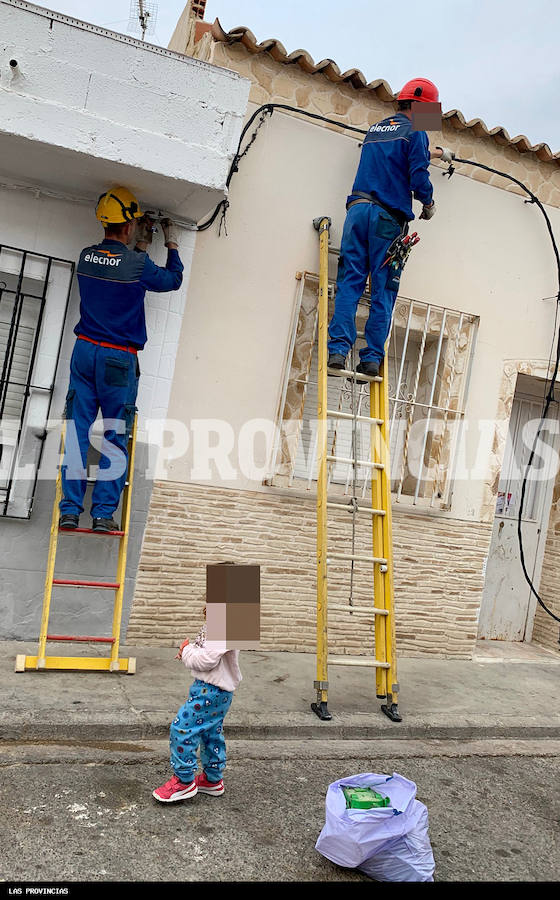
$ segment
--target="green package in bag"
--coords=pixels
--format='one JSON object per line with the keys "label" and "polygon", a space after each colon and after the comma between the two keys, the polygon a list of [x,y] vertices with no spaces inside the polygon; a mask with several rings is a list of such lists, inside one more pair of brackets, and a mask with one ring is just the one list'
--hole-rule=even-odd
{"label": "green package in bag", "polygon": [[342,786],[342,788],[346,801],[346,809],[359,809],[368,810],[374,808],[382,808],[390,806],[390,799],[381,795],[371,788],[365,787],[360,787],[348,785]]}

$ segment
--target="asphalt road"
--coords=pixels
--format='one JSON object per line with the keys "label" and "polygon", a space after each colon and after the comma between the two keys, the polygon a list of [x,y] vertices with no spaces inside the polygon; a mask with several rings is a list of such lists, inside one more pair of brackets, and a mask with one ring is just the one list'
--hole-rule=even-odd
{"label": "asphalt road", "polygon": [[557,881],[560,872],[559,829],[559,759],[557,742],[526,746],[518,756],[520,743],[486,742],[477,748],[453,744],[386,741],[231,742],[225,793],[221,799],[202,795],[183,803],[164,807],[151,798],[151,790],[169,778],[166,742],[123,745],[19,744],[0,746],[0,880],[10,882],[219,881],[369,881],[364,875],[335,866],[315,852],[314,844],[324,822],[324,798],[329,782],[359,772],[400,773],[418,783],[418,796],[428,807],[437,881]]}

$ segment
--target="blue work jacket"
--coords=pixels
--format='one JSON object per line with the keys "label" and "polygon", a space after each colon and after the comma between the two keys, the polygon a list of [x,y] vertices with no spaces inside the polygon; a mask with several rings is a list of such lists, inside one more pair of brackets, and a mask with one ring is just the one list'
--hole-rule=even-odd
{"label": "blue work jacket", "polygon": [[182,282],[183,265],[176,249],[168,249],[166,268],[157,266],[145,252],[130,249],[120,241],[105,239],[101,243],[84,249],[80,255],[77,271],[80,295],[80,319],[74,330],[75,335],[82,334],[94,340],[133,346],[141,350],[147,340],[144,301],[146,291],[165,292],[178,289]]}
{"label": "blue work jacket", "polygon": [[[361,158],[352,190],[373,194],[385,205],[410,221],[415,218],[412,208],[412,195],[424,205],[432,204],[433,190],[428,171],[430,159],[428,137],[425,131],[413,131],[410,119],[401,112],[371,126],[362,145]],[[352,193],[347,200],[356,199]]]}

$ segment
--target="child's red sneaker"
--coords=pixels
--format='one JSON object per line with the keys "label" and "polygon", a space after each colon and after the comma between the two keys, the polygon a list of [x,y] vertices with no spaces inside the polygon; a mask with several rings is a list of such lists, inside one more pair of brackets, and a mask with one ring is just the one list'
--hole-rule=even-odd
{"label": "child's red sneaker", "polygon": [[195,775],[195,779],[196,787],[199,792],[218,796],[223,794],[225,790],[222,778],[219,782],[210,782],[207,778],[204,772]]}
{"label": "child's red sneaker", "polygon": [[153,791],[153,797],[160,802],[171,803],[180,801],[195,796],[197,792],[197,787],[196,780],[187,785],[183,784],[176,775],[173,775],[169,781]]}

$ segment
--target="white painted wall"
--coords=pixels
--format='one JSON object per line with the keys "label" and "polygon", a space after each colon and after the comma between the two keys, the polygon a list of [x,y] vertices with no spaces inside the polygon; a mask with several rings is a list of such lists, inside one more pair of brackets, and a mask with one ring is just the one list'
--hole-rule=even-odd
{"label": "white painted wall", "polygon": [[[103,229],[96,220],[93,207],[85,204],[59,200],[26,192],[0,188],[0,243],[76,262],[83,247],[103,240]],[[145,303],[148,335],[147,347],[139,355],[142,376],[140,385],[139,404],[144,419],[166,414],[181,321],[185,304],[196,233],[185,228],[179,228],[180,243],[179,252],[185,268],[182,287],[177,291],[164,294],[147,294]],[[73,329],[79,318],[79,294],[75,280],[70,302],[53,402],[53,415],[58,415],[63,407],[68,378],[68,368],[74,341]],[[159,233],[154,236],[150,256],[159,265],[165,265],[167,252],[163,244],[163,236]],[[52,334],[53,347],[58,344],[58,334]]]}
{"label": "white painted wall", "polygon": [[[333,217],[332,244],[339,246],[345,213],[345,198],[350,191],[359,158],[359,141],[277,111],[263,127],[231,185],[227,236],[217,237],[217,227],[198,235],[190,286],[171,398],[170,415],[189,424],[193,418],[215,417],[230,423],[237,437],[244,423],[255,418],[275,419],[288,352],[296,288],[296,271],[318,271],[318,238],[311,221],[319,214]],[[554,301],[541,301],[557,291],[554,261],[544,221],[537,208],[518,196],[462,176],[442,177],[442,169],[432,166],[431,173],[438,210],[432,221],[413,223],[421,238],[402,277],[402,295],[481,316],[466,416],[474,421],[495,418],[504,360],[512,358],[548,359],[553,333]],[[261,490],[260,479],[221,477],[215,467],[209,480],[193,476],[192,446],[186,454],[168,463],[169,479]],[[483,478],[455,484],[452,516],[476,521],[481,511]],[[558,234],[560,230],[560,212],[552,207],[548,211]],[[466,442],[466,454],[475,453],[472,431]],[[236,468],[237,447],[230,454]]]}
{"label": "white painted wall", "polygon": [[[2,140],[0,174],[22,182],[62,188],[85,197],[97,197],[110,182],[120,181],[142,195],[146,203],[197,222],[222,199],[230,161],[237,143],[249,91],[249,82],[236,73],[108,31],[18,0],[0,0],[0,136]],[[9,60],[17,60],[19,69],[11,69]]]}
{"label": "white painted wall", "polygon": [[[176,292],[146,295],[148,342],[145,350],[139,353],[141,372],[138,400],[140,430],[129,549],[123,631],[126,627],[152,485],[147,473],[149,457],[145,431],[146,419],[166,416],[181,321],[186,299],[194,245],[194,231],[179,228],[180,254],[185,267],[182,287]],[[0,518],[0,635],[5,638],[35,638],[38,631],[58,454],[60,429],[55,426],[47,438],[33,510],[29,520]],[[83,246],[102,240],[103,231],[96,219],[91,205],[60,200],[34,194],[28,191],[0,189],[0,244],[76,261]],[[52,624],[67,633],[106,634],[112,625],[105,598],[92,590],[54,597]],[[115,570],[115,548],[105,542],[81,540],[79,545],[71,537],[60,541],[56,567],[61,576],[112,580]],[[68,386],[70,358],[75,339],[73,329],[79,318],[79,293],[74,279],[55,384],[50,418],[55,421],[61,416]],[[155,235],[150,255],[160,266],[165,264],[166,255],[162,235]],[[57,352],[59,336],[58,332],[50,334],[50,352]],[[49,340],[43,346],[49,353]],[[87,517],[84,513],[83,522],[87,527]]]}
{"label": "white painted wall", "polygon": [[[83,246],[102,240],[103,233],[94,216],[95,201],[111,184],[124,184],[136,194],[143,208],[161,210],[181,221],[179,249],[185,267],[183,284],[179,292],[146,296],[148,343],[139,358],[142,373],[138,398],[140,428],[123,623],[125,629],[151,492],[145,420],[166,417],[196,233],[188,226],[210,212],[225,195],[226,179],[237,144],[248,97],[249,82],[237,74],[18,0],[0,1],[0,243],[76,261]],[[33,638],[38,632],[58,451],[58,429],[53,429],[46,440],[39,482],[30,521],[0,518],[0,559],[5,560],[0,591],[0,637]],[[77,633],[106,634],[110,624],[105,597],[79,591],[56,600],[51,629]],[[61,541],[56,572],[82,578],[114,578],[115,559],[108,542]],[[79,295],[74,282],[54,389],[51,418],[56,419],[62,412],[69,379],[69,363],[74,341],[73,328],[79,317]],[[57,349],[59,336],[54,330],[41,345],[41,363]],[[162,265],[167,255],[159,234],[149,254]]]}

